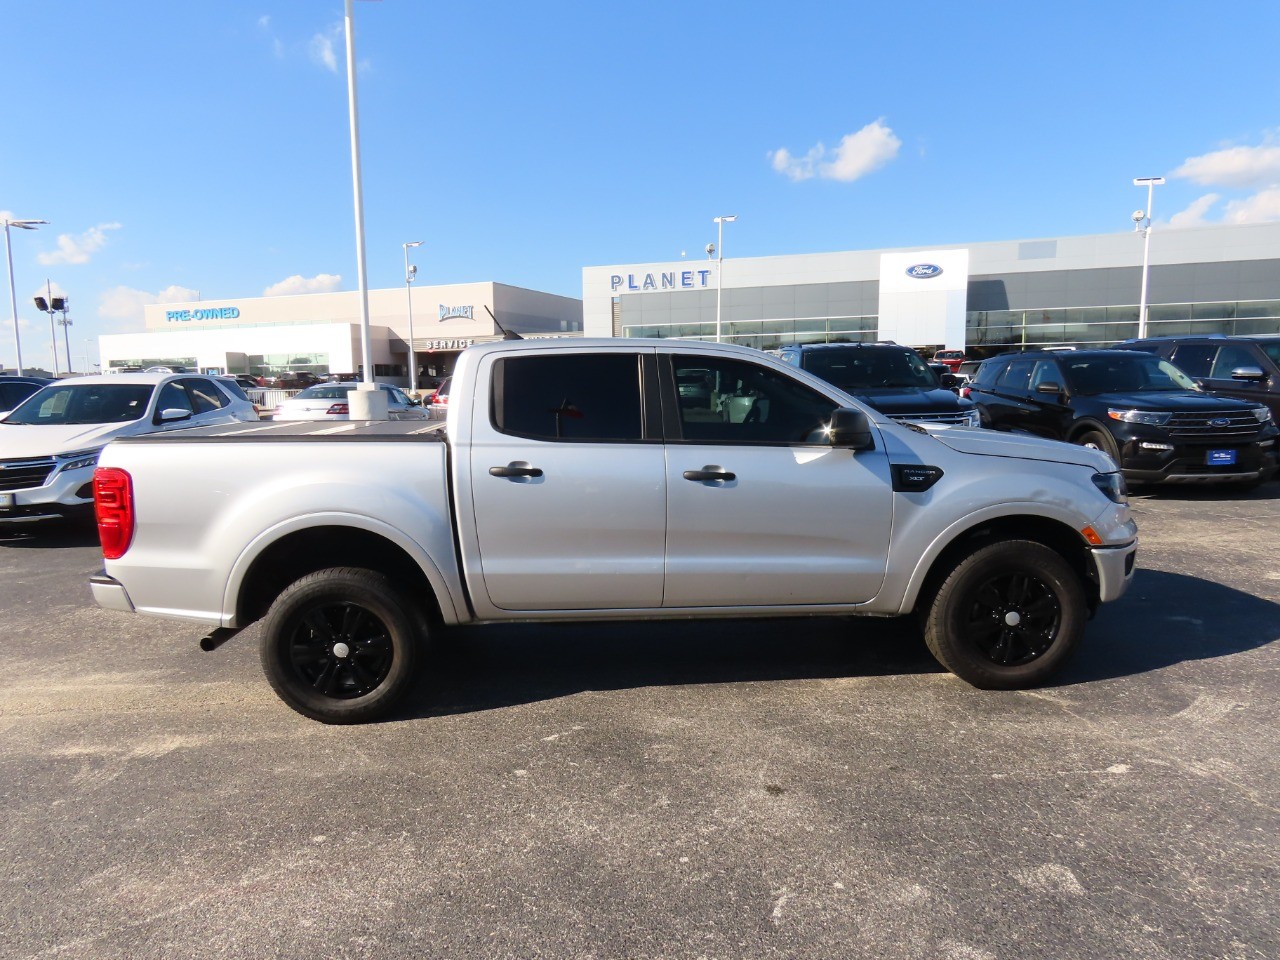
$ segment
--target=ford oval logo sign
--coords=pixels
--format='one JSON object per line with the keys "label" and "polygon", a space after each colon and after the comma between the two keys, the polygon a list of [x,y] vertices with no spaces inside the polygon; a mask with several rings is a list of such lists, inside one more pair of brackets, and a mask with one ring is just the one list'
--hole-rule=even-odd
{"label": "ford oval logo sign", "polygon": [[931,278],[941,275],[943,271],[941,267],[935,264],[922,263],[908,267],[906,273],[909,277],[916,278]]}
{"label": "ford oval logo sign", "polygon": [[1215,418],[1208,421],[1209,426],[1216,427],[1226,427],[1231,425],[1231,418],[1221,417],[1219,418]]}

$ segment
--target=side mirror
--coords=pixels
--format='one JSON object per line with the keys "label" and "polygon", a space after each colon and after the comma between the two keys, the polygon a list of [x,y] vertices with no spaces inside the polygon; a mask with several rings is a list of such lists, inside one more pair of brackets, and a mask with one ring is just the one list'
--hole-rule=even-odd
{"label": "side mirror", "polygon": [[1261,368],[1254,366],[1245,366],[1235,368],[1231,370],[1231,379],[1238,380],[1257,382],[1264,380],[1267,376]]}
{"label": "side mirror", "polygon": [[874,441],[868,417],[863,411],[852,408],[837,408],[833,412],[829,426],[830,443],[833,447],[863,450],[874,448]]}
{"label": "side mirror", "polygon": [[1063,392],[1061,385],[1055,382],[1049,381],[1039,383],[1035,389],[1038,394],[1046,394],[1059,395]]}
{"label": "side mirror", "polygon": [[156,424],[161,424],[177,422],[188,420],[193,416],[192,411],[180,408],[167,408],[159,412],[156,419]]}

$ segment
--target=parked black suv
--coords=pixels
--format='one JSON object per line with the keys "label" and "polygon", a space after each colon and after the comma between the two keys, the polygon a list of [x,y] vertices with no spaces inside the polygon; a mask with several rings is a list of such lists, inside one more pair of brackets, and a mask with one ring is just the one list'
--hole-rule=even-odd
{"label": "parked black suv", "polygon": [[1069,352],[1039,351],[1005,355],[985,361],[970,388],[970,397],[979,405],[984,425],[1001,430],[1023,432],[1097,448],[1109,453],[1132,482],[1232,482],[1250,485],[1275,475],[1278,430],[1266,405],[1206,394],[1173,364],[1142,351],[1084,350]]}
{"label": "parked black suv", "polygon": [[1164,337],[1125,341],[1115,346],[1119,349],[1140,350],[1155,354],[1171,362],[1207,390],[1265,404],[1270,407],[1274,418],[1280,419],[1280,336],[1232,337],[1221,335],[1204,335],[1196,337]]}
{"label": "parked black suv", "polygon": [[0,375],[0,412],[5,412],[13,410],[30,396],[46,385],[54,381],[45,378],[11,375]]}
{"label": "parked black suv", "polygon": [[895,420],[913,422],[931,422],[979,427],[978,413],[972,402],[960,398],[936,375],[916,352],[907,347],[890,343],[845,343],[841,344],[814,344],[787,346],[778,351],[780,358],[822,378]]}

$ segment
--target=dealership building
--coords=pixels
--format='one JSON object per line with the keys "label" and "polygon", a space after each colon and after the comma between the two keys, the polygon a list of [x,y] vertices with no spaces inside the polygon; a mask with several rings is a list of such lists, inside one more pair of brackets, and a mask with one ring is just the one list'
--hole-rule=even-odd
{"label": "dealership building", "polygon": [[[99,339],[103,372],[145,369],[151,366],[179,366],[205,371],[271,377],[290,371],[307,371],[315,374],[357,372],[361,369],[361,336],[359,292],[331,293],[158,304],[144,307],[145,332],[105,335]],[[423,374],[448,376],[459,351],[475,343],[501,339],[503,328],[527,336],[581,336],[582,326],[581,300],[490,282],[477,283],[412,287],[414,330],[410,347],[407,293],[404,288],[369,290],[370,339],[374,373],[379,380],[405,385],[409,382],[410,349]]]}
{"label": "dealership building", "polygon": [[[586,267],[583,272],[583,329],[587,336],[716,338],[718,284],[721,332],[724,340],[770,350],[789,343],[891,340],[916,347],[965,349],[974,358],[1014,349],[1064,345],[1105,345],[1138,336],[1144,244],[1141,232],[879,250],[726,259],[722,266],[713,260]],[[1156,227],[1150,238],[1148,290],[1148,335],[1280,333],[1280,222],[1176,229]]]}

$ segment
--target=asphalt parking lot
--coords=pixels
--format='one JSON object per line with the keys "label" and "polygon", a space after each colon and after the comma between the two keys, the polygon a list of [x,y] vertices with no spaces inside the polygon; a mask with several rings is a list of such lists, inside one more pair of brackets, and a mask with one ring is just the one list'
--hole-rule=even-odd
{"label": "asphalt parking lot", "polygon": [[400,720],[366,727],[330,728],[295,715],[274,697],[260,674],[254,628],[209,655],[197,650],[198,628],[97,610],[86,580],[100,566],[92,530],[0,532],[4,667],[0,677],[0,861],[0,957],[738,958],[1273,958],[1280,955],[1280,482],[1246,494],[1169,490],[1134,500],[1143,540],[1138,577],[1126,598],[1100,611],[1075,662],[1055,686],[1027,693],[981,693],[942,673],[900,622],[820,620],[470,629],[441,638],[427,679]]}

